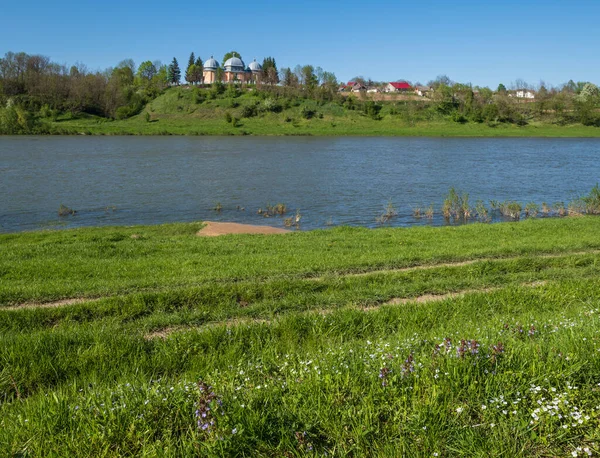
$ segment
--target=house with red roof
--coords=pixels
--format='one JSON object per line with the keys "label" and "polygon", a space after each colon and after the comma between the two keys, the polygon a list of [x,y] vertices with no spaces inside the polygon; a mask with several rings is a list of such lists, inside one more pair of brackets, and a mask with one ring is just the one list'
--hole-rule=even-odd
{"label": "house with red roof", "polygon": [[403,92],[412,91],[413,89],[411,85],[408,82],[404,81],[400,81],[398,82],[391,82],[386,85],[384,89],[385,92]]}

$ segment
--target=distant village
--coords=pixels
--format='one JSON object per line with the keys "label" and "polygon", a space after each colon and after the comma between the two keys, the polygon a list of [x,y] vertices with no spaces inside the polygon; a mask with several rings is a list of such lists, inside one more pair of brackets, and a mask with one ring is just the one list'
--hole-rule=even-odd
{"label": "distant village", "polygon": [[[255,59],[247,66],[239,55],[234,55],[225,61],[221,67],[218,61],[212,56],[202,66],[202,75],[201,83],[210,84],[220,81],[226,83],[256,83],[264,79],[264,70],[262,65]],[[380,83],[353,81],[339,85],[338,92],[343,93],[366,93],[370,94],[381,93],[400,93],[422,97],[431,97],[435,91],[433,87],[417,84],[413,85],[405,80],[395,81],[396,82]],[[519,99],[534,100],[536,95],[534,90],[524,88],[507,91],[509,97],[514,97]],[[473,92],[477,94],[477,89]]]}
{"label": "distant village", "polygon": [[[415,94],[421,97],[429,97],[434,93],[434,88],[428,86],[418,85],[412,85],[406,81],[389,82],[388,84],[370,85],[359,82],[351,81],[339,87],[338,91],[342,93],[346,92],[355,93],[394,93]],[[527,99],[531,100],[535,99],[535,91],[528,89],[516,89],[508,93],[509,97],[515,97],[521,99]]]}

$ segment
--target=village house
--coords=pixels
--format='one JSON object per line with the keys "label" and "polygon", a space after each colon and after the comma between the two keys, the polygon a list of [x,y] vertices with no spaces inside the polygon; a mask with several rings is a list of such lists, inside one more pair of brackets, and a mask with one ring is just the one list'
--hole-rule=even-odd
{"label": "village house", "polygon": [[360,83],[357,83],[353,85],[351,89],[351,92],[356,93],[360,92],[365,91],[367,90],[366,86]]}
{"label": "village house", "polygon": [[535,99],[535,93],[533,90],[525,89],[517,89],[514,93],[510,93],[509,96],[512,97],[527,99]]}
{"label": "village house", "polygon": [[422,97],[429,95],[432,91],[432,88],[431,88],[427,86],[416,86],[414,89],[416,94]]}
{"label": "village house", "polygon": [[397,82],[391,82],[386,85],[384,89],[384,92],[405,92],[413,90],[413,89],[410,84],[404,81],[401,81]]}

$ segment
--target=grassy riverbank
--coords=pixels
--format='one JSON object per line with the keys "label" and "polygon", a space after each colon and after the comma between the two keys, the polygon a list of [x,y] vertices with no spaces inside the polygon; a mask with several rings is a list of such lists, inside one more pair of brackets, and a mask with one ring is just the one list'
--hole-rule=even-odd
{"label": "grassy riverbank", "polygon": [[594,216],[440,228],[376,229],[343,228],[269,236],[196,237],[200,224],[85,229],[0,235],[0,453],[4,456],[190,456],[400,456],[560,456],[600,452],[600,334],[600,220]]}
{"label": "grassy riverbank", "polygon": [[209,90],[197,90],[182,88],[171,88],[148,104],[141,113],[124,120],[110,120],[106,118],[82,114],[78,116],[62,115],[46,122],[48,131],[56,133],[98,135],[300,135],[339,136],[358,135],[365,136],[534,137],[600,137],[600,128],[584,125],[574,122],[559,122],[552,116],[533,117],[522,125],[505,122],[457,122],[435,114],[427,101],[394,100],[368,105],[369,99],[358,100],[352,104],[332,102],[320,103],[314,100],[285,99],[281,102],[261,98],[261,93],[246,92],[232,97],[225,94],[208,98]]}

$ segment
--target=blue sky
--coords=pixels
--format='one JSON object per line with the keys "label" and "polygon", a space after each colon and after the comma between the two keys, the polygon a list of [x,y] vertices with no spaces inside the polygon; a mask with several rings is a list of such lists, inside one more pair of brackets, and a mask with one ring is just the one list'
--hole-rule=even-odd
{"label": "blue sky", "polygon": [[226,51],[238,50],[247,63],[254,58],[275,57],[279,67],[311,64],[335,73],[341,81],[359,75],[376,80],[406,79],[424,83],[440,74],[446,74],[455,81],[495,87],[501,82],[507,85],[519,78],[536,85],[542,80],[557,85],[572,79],[600,83],[600,62],[598,58],[600,1],[513,0],[503,1],[465,1],[389,2],[305,0],[297,2],[255,0],[242,2],[186,1],[170,2],[150,0],[62,1],[5,1],[1,8],[0,55],[8,51],[45,54],[54,61],[70,65],[78,61],[95,70],[113,66],[125,58],[132,58],[138,64],[145,60],[171,61],[174,56],[183,64],[192,50],[204,60],[213,55],[220,60]]}

